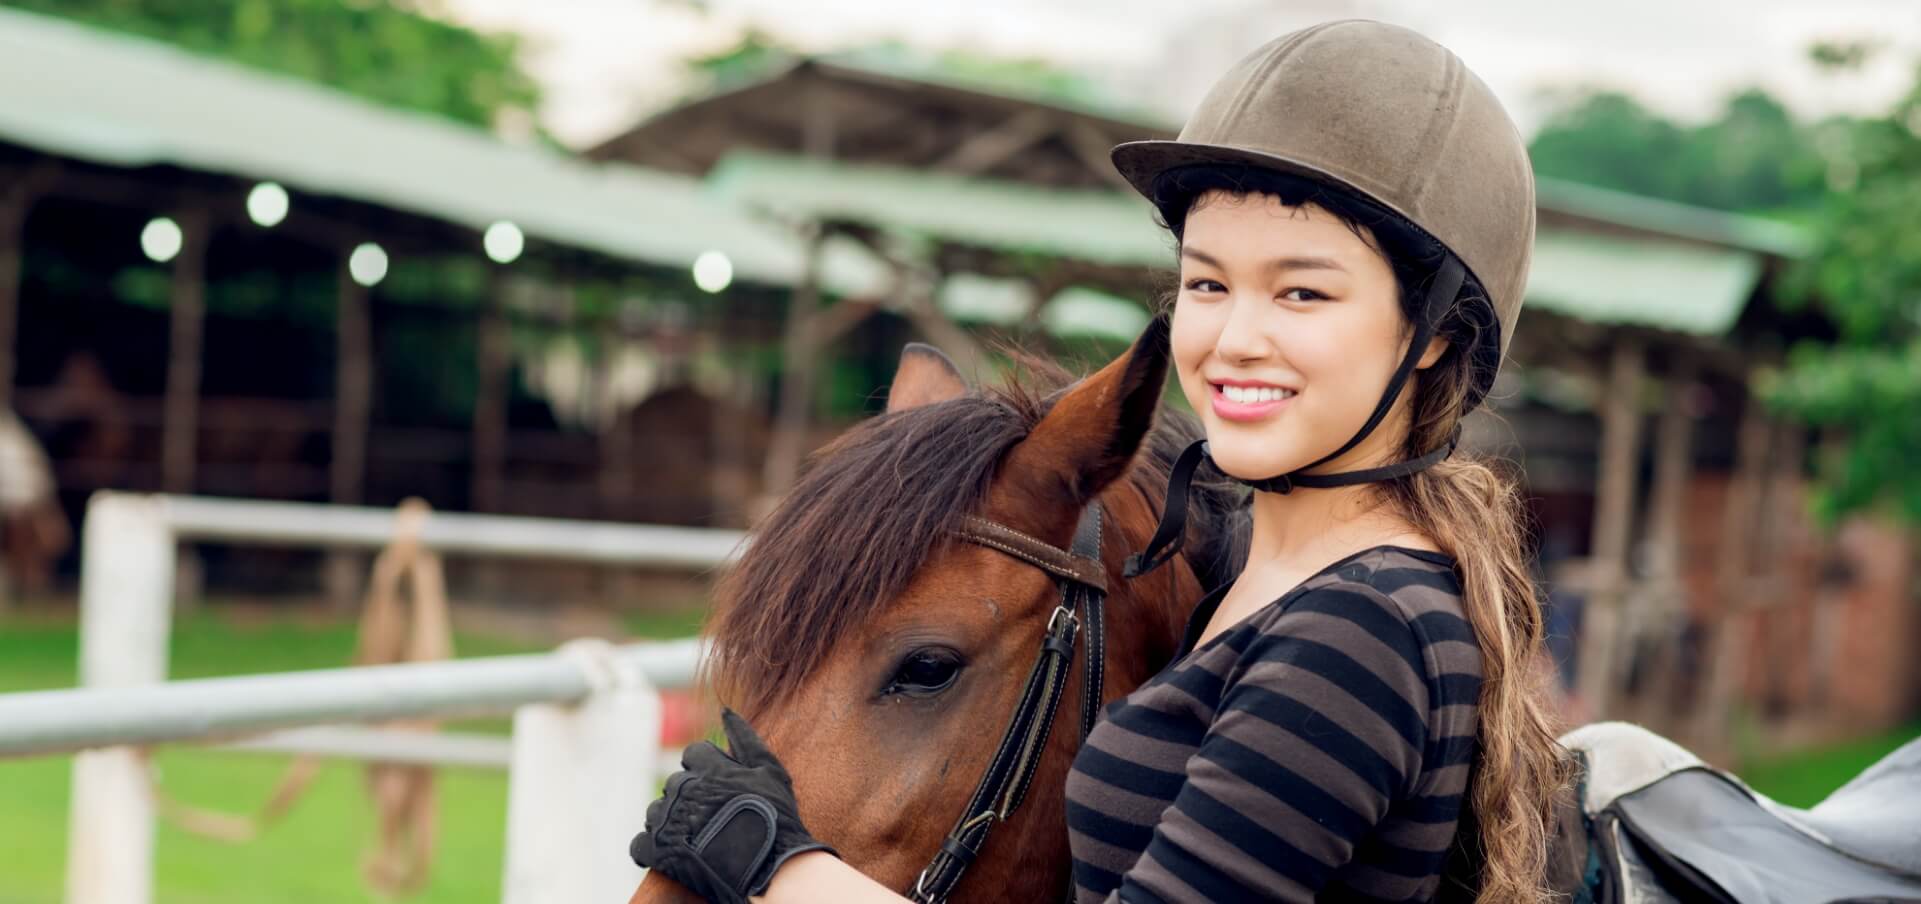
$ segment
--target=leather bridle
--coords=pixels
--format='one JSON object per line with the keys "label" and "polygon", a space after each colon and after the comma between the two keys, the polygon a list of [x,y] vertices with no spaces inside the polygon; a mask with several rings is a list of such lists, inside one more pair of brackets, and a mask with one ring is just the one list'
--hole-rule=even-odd
{"label": "leather bridle", "polygon": [[1098,718],[1102,702],[1104,653],[1103,603],[1107,588],[1105,568],[1101,561],[1102,512],[1098,502],[1092,502],[1082,511],[1070,550],[1064,550],[1024,533],[986,519],[968,516],[956,530],[958,538],[1005,553],[1056,576],[1062,594],[1042,636],[1039,655],[1000,743],[962,815],[907,894],[912,901],[935,904],[946,901],[982,849],[993,826],[1008,819],[1022,801],[1048,739],[1083,624],[1087,635],[1082,701],[1081,735],[1083,742]]}

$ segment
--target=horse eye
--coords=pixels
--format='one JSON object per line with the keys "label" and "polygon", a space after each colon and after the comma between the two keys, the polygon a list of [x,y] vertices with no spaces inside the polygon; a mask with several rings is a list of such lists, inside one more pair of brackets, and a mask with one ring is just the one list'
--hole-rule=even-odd
{"label": "horse eye", "polygon": [[955,681],[961,668],[960,658],[952,651],[934,648],[924,648],[911,653],[900,663],[885,692],[891,694],[927,695],[945,690]]}

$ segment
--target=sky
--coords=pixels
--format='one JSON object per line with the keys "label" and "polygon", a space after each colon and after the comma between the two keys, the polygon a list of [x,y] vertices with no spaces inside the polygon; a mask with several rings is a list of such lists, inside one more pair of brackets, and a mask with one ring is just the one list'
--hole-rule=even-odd
{"label": "sky", "polygon": [[[1671,115],[1690,120],[1710,116],[1729,93],[1759,83],[1804,114],[1884,111],[1914,80],[1914,61],[1921,58],[1921,0],[1609,0],[1600,3],[1541,0],[974,0],[964,3],[930,3],[907,0],[610,0],[440,0],[448,15],[479,28],[517,32],[527,40],[525,63],[547,92],[539,120],[562,141],[581,147],[613,134],[681,94],[680,58],[729,46],[747,25],[764,29],[806,50],[825,52],[890,39],[925,48],[1046,59],[1179,116],[1232,61],[1268,38],[1317,20],[1359,16],[1408,24],[1452,48],[1502,97],[1524,129],[1532,129],[1551,108],[1554,91],[1587,84],[1620,88]],[[1887,47],[1859,75],[1823,77],[1807,61],[1805,49],[1816,40],[1875,38]]]}

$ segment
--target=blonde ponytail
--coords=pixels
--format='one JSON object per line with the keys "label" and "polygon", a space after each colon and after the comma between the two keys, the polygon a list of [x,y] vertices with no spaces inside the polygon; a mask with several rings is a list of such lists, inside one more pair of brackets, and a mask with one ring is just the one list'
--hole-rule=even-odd
{"label": "blonde ponytail", "polygon": [[[1463,605],[1482,652],[1483,673],[1478,710],[1478,753],[1468,786],[1468,809],[1478,837],[1468,839],[1480,904],[1534,904],[1548,899],[1544,881],[1555,809],[1571,778],[1572,763],[1559,742],[1546,682],[1543,615],[1525,554],[1527,514],[1515,480],[1489,463],[1459,454],[1429,469],[1387,485],[1386,493],[1399,514],[1456,560],[1463,591]],[[1451,351],[1416,380],[1407,447],[1410,456],[1436,448],[1452,438],[1469,382],[1469,363]]]}

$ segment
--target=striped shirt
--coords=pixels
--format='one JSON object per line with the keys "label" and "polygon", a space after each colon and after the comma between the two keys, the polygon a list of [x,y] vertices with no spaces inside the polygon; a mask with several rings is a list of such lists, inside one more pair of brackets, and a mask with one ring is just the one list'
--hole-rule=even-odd
{"label": "striped shirt", "polygon": [[1464,615],[1453,559],[1438,553],[1382,545],[1340,560],[1196,649],[1195,642],[1229,588],[1214,590],[1195,609],[1177,660],[1128,697],[1110,705],[1075,761],[1066,790],[1077,902],[1389,900],[1427,900],[1435,896],[1462,811],[1475,737],[1481,655]]}

